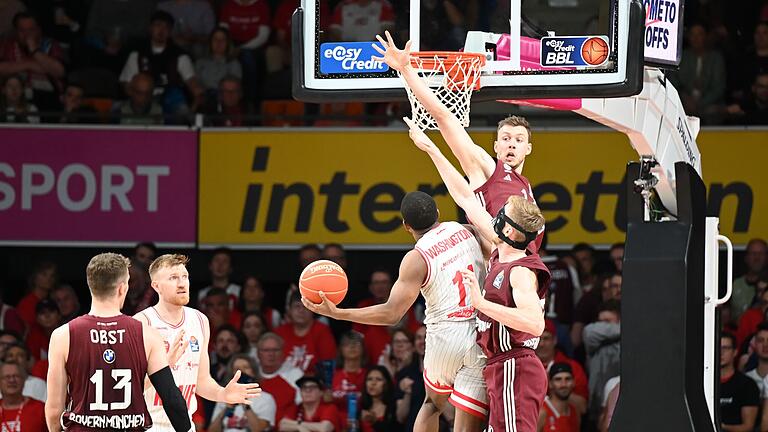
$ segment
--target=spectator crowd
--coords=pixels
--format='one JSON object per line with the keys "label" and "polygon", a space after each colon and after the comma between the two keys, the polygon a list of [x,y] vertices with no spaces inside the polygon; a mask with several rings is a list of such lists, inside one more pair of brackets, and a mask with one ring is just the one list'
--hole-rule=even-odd
{"label": "spectator crowd", "polygon": [[[199,112],[210,126],[303,125],[361,125],[361,118],[375,119],[383,126],[403,108],[397,104],[330,103],[318,105],[304,104],[291,100],[291,15],[300,3],[296,0],[52,0],[38,1],[5,0],[0,3],[0,121],[10,123],[114,123],[130,125],[190,124]],[[751,0],[732,5],[723,0],[689,1],[686,7],[686,43],[679,70],[670,72],[688,114],[701,117],[705,124],[768,124],[768,0]],[[320,39],[332,41],[367,41],[386,30],[391,30],[400,44],[409,37],[409,0],[319,0]],[[460,50],[468,30],[503,31],[496,21],[504,15],[504,3],[493,0],[445,1],[422,1],[421,20],[421,50]],[[549,0],[553,15],[570,15],[567,2]]]}
{"label": "spectator crowd", "polygon": [[[294,282],[277,294],[278,304],[266,304],[267,294],[258,276],[235,270],[232,253],[224,248],[211,252],[208,268],[207,284],[194,287],[195,306],[205,313],[211,325],[211,375],[224,385],[239,369],[246,380],[256,380],[264,390],[263,396],[250,406],[217,404],[200,399],[194,419],[198,430],[219,431],[301,431],[305,430],[344,431],[411,431],[424,396],[423,361],[425,348],[424,305],[420,300],[394,327],[359,325],[318,317],[304,307]],[[546,306],[546,325],[535,352],[549,373],[550,389],[541,411],[539,431],[607,431],[620,387],[619,355],[620,351],[623,244],[613,245],[607,254],[599,254],[588,244],[579,244],[559,256],[546,253],[546,243],[540,251],[553,276]],[[46,398],[47,349],[52,330],[88,310],[80,305],[77,289],[59,280],[56,263],[40,262],[29,275],[26,295],[13,307],[0,300],[0,401],[4,406],[1,422],[21,421],[25,430],[42,430],[30,425],[43,425],[42,404]],[[768,431],[768,246],[762,238],[750,241],[744,256],[746,272],[734,281],[733,297],[722,310],[720,407],[723,429]],[[130,315],[153,305],[158,300],[146,272],[157,251],[152,243],[137,244],[132,257],[129,292],[122,312]],[[372,268],[366,287],[352,286],[341,307],[363,307],[387,301],[395,277],[385,268]],[[319,259],[330,259],[347,270],[346,250],[340,244],[302,246],[297,255],[296,276],[305,265]],[[451,411],[441,417],[441,431],[451,430]]]}

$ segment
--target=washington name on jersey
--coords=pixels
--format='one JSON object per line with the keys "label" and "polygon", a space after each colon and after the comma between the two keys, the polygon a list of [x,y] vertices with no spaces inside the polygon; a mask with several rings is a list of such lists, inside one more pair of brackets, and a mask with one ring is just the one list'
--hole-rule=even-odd
{"label": "washington name on jersey", "polygon": [[417,242],[415,248],[422,256],[427,266],[427,275],[422,285],[421,291],[426,301],[425,324],[433,324],[444,321],[461,321],[475,318],[475,309],[471,304],[468,289],[463,283],[462,270],[467,269],[472,270],[480,281],[484,280],[485,272],[484,261],[481,248],[475,236],[464,226],[455,222],[443,222],[423,235]]}

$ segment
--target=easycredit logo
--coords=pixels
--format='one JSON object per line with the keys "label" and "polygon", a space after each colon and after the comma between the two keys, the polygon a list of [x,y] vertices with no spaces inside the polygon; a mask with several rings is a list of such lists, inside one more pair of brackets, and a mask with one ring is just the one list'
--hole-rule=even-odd
{"label": "easycredit logo", "polygon": [[372,59],[373,56],[379,56],[379,53],[372,47],[379,43],[371,42],[347,42],[345,43],[322,43],[320,49],[320,70],[323,74],[346,73],[376,73],[389,71],[389,67],[383,62]]}

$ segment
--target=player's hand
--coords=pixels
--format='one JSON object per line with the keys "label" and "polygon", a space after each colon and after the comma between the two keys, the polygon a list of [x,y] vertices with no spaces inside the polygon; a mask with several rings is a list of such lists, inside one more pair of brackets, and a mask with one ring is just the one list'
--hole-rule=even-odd
{"label": "player's hand", "polygon": [[184,337],[186,332],[182,329],[177,335],[174,339],[173,343],[170,345],[168,355],[168,363],[171,367],[175,366],[179,359],[185,351],[188,345]]}
{"label": "player's hand", "polygon": [[250,405],[250,399],[252,399],[260,396],[262,390],[257,383],[242,384],[238,383],[241,373],[239,369],[223,390],[223,398],[219,400],[229,404],[245,404]]}
{"label": "player's hand", "polygon": [[409,136],[417,147],[421,150],[429,154],[433,152],[439,151],[434,143],[421,129],[411,118],[403,117],[404,122],[406,123],[409,128]]}
{"label": "player's hand", "polygon": [[461,270],[464,286],[469,289],[471,305],[477,309],[481,309],[481,307],[485,301],[483,294],[481,293],[479,283],[473,271],[466,269]]}
{"label": "player's hand", "polygon": [[379,47],[376,43],[371,46],[384,57],[372,56],[372,60],[383,61],[394,70],[401,72],[408,66],[410,65],[410,55],[411,41],[406,42],[404,49],[400,49],[396,47],[389,31],[384,31],[388,41],[386,41],[379,35],[376,36],[382,47]]}
{"label": "player's hand", "polygon": [[303,297],[301,298],[302,302],[307,309],[315,313],[333,318],[334,318],[337,311],[338,310],[335,304],[330,301],[321,290],[318,294],[321,299],[321,303],[316,304]]}

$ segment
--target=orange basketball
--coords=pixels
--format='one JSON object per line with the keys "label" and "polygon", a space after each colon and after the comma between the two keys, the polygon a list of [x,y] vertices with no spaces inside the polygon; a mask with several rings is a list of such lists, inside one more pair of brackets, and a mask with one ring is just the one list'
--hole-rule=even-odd
{"label": "orange basketball", "polygon": [[600,65],[606,61],[609,53],[609,49],[608,45],[604,39],[597,37],[593,37],[586,40],[582,46],[581,52],[584,61],[593,66]]}
{"label": "orange basketball", "polygon": [[341,302],[347,293],[348,283],[347,277],[343,269],[339,265],[332,261],[326,260],[318,260],[307,265],[300,275],[299,284],[300,294],[305,298],[311,302],[316,304],[322,302],[317,292],[322,291],[329,300],[335,304]]}

